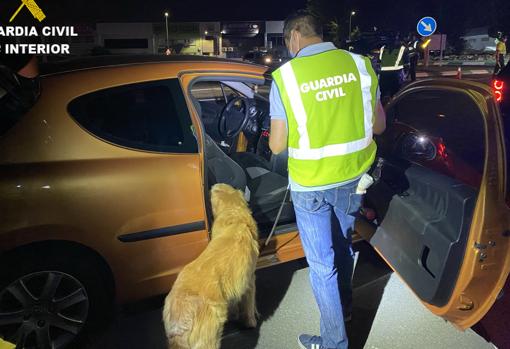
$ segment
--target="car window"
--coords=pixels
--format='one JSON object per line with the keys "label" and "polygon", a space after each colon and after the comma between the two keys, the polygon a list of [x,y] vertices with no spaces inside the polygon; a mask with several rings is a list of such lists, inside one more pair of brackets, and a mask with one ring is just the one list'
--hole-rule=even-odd
{"label": "car window", "polygon": [[251,89],[257,92],[255,93],[267,100],[269,100],[270,91],[272,84],[272,77],[271,79],[270,77],[265,79],[264,84],[256,84],[249,82],[244,83]]}
{"label": "car window", "polygon": [[240,96],[239,93],[228,86],[217,81],[199,81],[193,85],[191,92],[194,97],[198,100],[202,102],[209,101],[213,101],[224,106],[228,100],[229,101],[234,98]]}
{"label": "car window", "polygon": [[69,112],[80,125],[90,132],[99,137],[115,144],[137,149],[161,152],[168,152],[189,153],[198,151],[196,141],[192,134],[192,123],[178,79],[167,80],[167,81],[143,83],[122,86],[99,91],[79,97],[71,102],[68,107]]}
{"label": "car window", "polygon": [[447,170],[453,174],[460,171],[467,176],[469,172],[479,180],[483,174],[485,161],[485,133],[483,116],[474,101],[463,93],[441,90],[413,92],[399,100],[389,116],[393,121],[394,127],[404,125],[421,134],[432,137],[436,142],[438,156]]}

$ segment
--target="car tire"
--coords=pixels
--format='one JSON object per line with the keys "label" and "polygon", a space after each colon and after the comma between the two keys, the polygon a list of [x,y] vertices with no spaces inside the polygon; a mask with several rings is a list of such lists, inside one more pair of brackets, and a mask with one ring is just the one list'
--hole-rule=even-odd
{"label": "car tire", "polygon": [[[80,250],[70,251],[64,246],[44,244],[41,246],[4,256],[0,261],[0,337],[15,342],[21,338],[27,342],[19,347],[39,349],[54,348],[79,348],[84,346],[89,339],[90,334],[105,326],[111,317],[112,312],[113,288],[108,274],[100,260],[92,254]],[[15,324],[5,325],[6,312],[24,315],[21,323],[18,315]],[[54,297],[43,297],[44,289],[54,290]],[[46,343],[46,331],[50,340]],[[24,304],[19,300],[25,298]],[[24,337],[20,337],[20,330]],[[22,291],[27,289],[29,293]]]}

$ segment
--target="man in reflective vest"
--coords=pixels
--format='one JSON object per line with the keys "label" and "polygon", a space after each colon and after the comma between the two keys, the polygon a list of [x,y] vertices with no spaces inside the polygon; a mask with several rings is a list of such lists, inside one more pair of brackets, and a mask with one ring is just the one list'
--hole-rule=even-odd
{"label": "man in reflective vest", "polygon": [[293,59],[274,72],[270,98],[271,129],[270,148],[276,154],[288,149],[288,163],[290,187],[300,236],[310,270],[310,281],[321,315],[321,336],[301,335],[298,340],[301,348],[311,349],[328,348],[348,348],[344,322],[350,316],[352,297],[351,282],[353,267],[353,253],[351,245],[351,238],[355,217],[360,208],[362,196],[357,190],[360,179],[369,169],[374,161],[376,150],[373,134],[383,133],[385,126],[385,116],[378,94],[378,81],[369,59],[337,48],[331,42],[322,42],[322,24],[313,16],[305,12],[299,12],[285,20],[284,35],[286,44]]}
{"label": "man in reflective vest", "polygon": [[379,57],[381,66],[380,69],[380,82],[381,92],[383,100],[388,100],[396,94],[399,90],[403,81],[404,71],[404,65],[408,58],[405,45],[401,44],[398,34],[394,41],[390,41],[390,43],[381,47]]}
{"label": "man in reflective vest", "polygon": [[419,41],[414,34],[412,35],[411,35],[407,45],[410,66],[409,67],[409,75],[412,82],[416,81],[416,69],[418,64],[419,58]]}
{"label": "man in reflective vest", "polygon": [[499,39],[496,45],[496,66],[494,71],[494,75],[497,75],[505,66],[505,57],[507,53],[506,43],[507,41],[507,36],[504,36],[500,39]]}

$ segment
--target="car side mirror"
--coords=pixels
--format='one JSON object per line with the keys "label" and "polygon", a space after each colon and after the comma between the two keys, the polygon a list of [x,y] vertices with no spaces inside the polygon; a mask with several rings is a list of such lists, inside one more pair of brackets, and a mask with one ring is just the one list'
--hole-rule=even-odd
{"label": "car side mirror", "polygon": [[421,134],[413,133],[405,135],[400,143],[399,148],[400,155],[405,159],[412,161],[430,161],[435,159],[437,155],[437,148],[433,140],[429,137],[425,135]]}

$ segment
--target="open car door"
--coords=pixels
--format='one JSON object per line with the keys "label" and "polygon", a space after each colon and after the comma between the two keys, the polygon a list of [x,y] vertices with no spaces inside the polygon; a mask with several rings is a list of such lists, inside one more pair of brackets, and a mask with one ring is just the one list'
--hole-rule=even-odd
{"label": "open car door", "polygon": [[375,233],[367,239],[431,312],[451,322],[462,330],[476,324],[491,308],[500,294],[510,271],[510,211],[505,201],[505,177],[506,165],[504,138],[499,110],[489,89],[480,84],[456,80],[430,80],[412,84],[397,96],[387,109],[388,129],[378,140],[381,180],[368,191],[365,205],[376,210]]}

